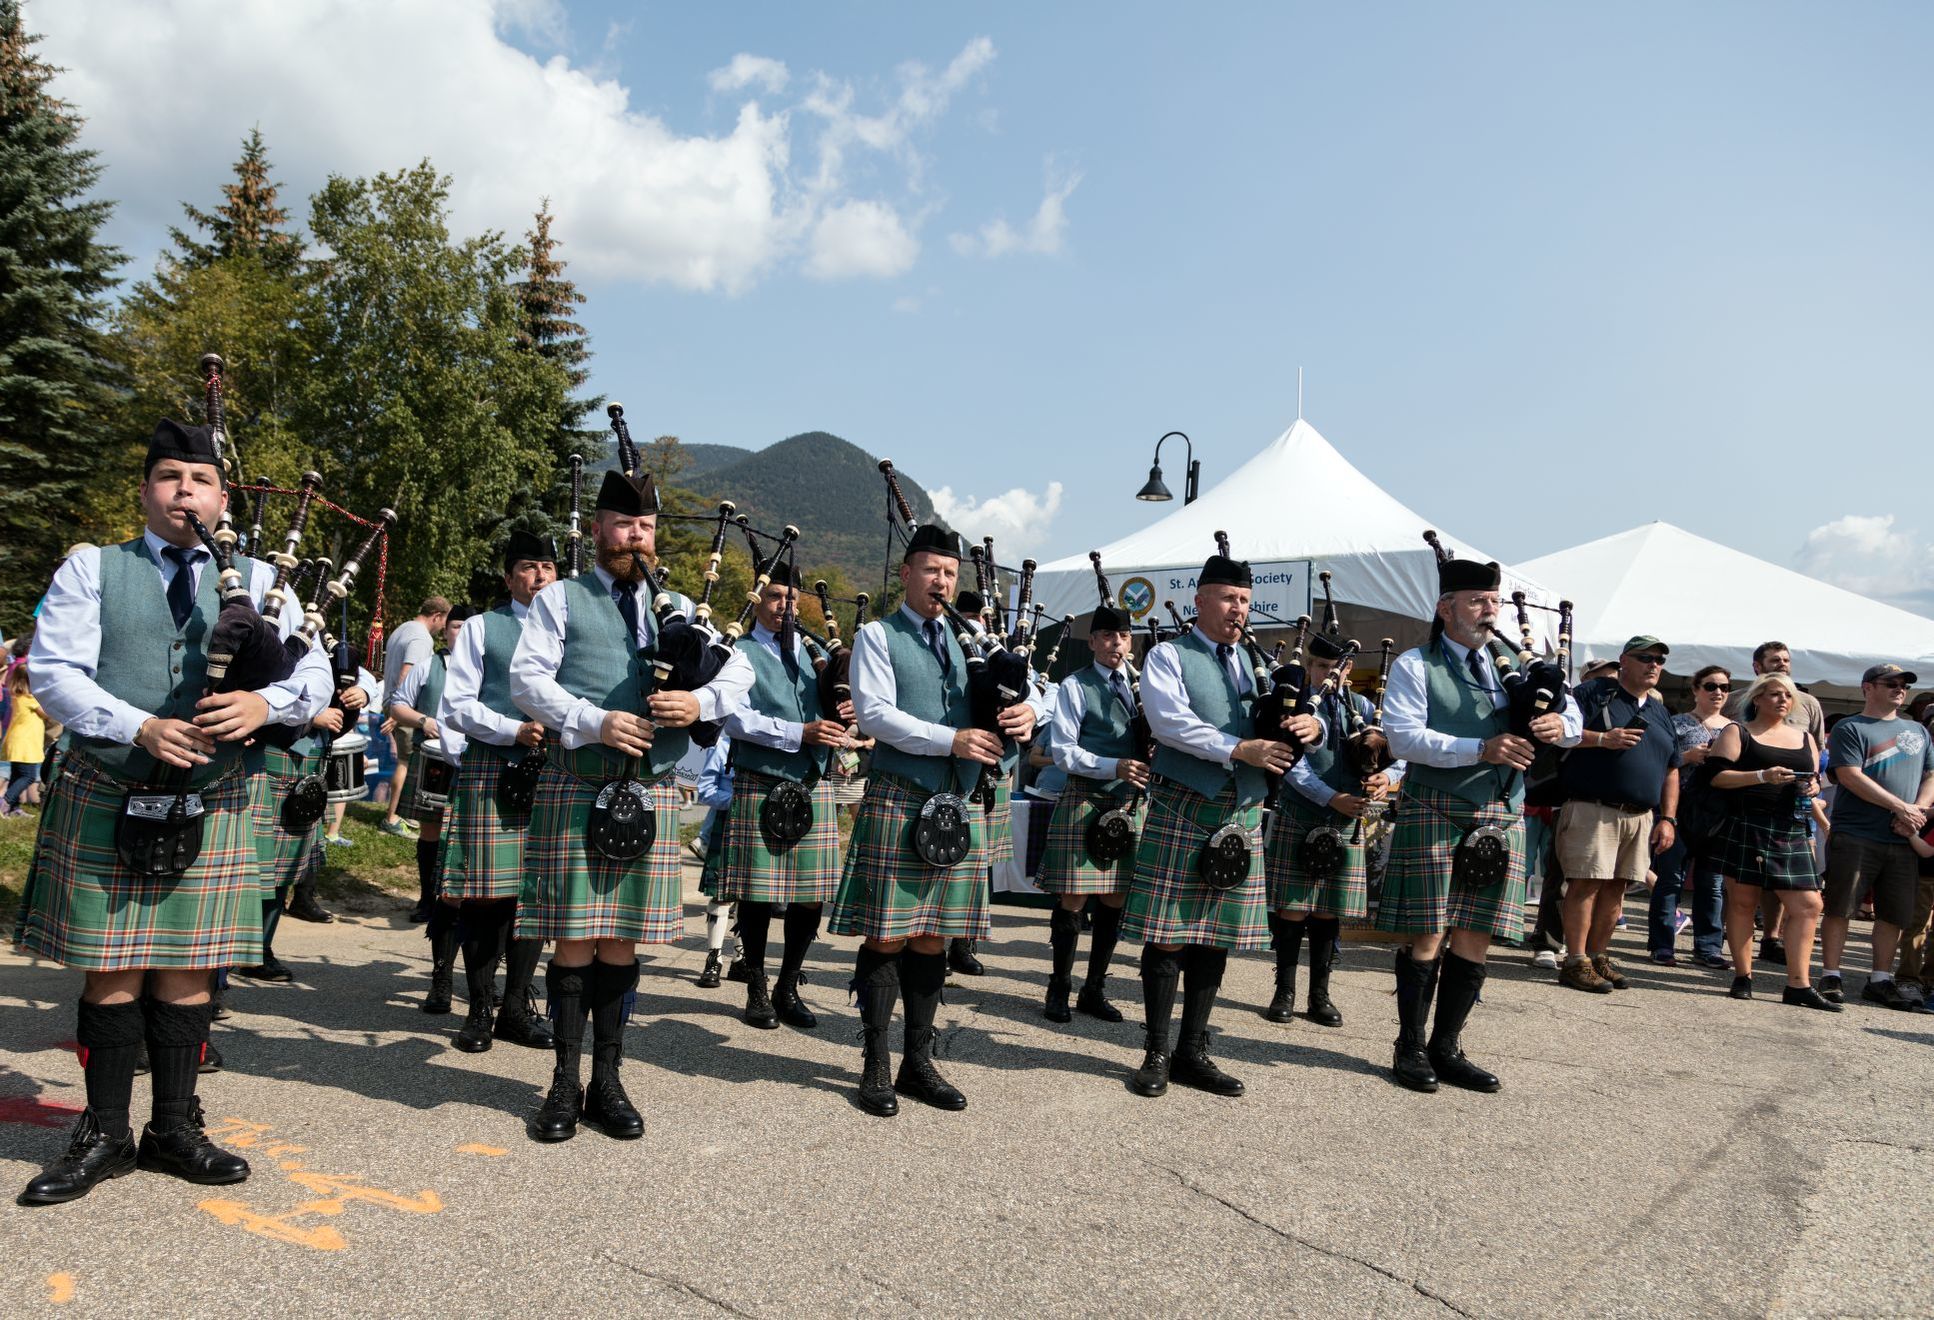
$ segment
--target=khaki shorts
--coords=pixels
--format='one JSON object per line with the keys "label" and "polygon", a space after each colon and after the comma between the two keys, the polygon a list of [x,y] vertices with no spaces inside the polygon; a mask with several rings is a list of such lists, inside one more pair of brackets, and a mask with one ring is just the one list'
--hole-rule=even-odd
{"label": "khaki shorts", "polygon": [[1649,839],[1653,817],[1650,811],[1621,809],[1583,801],[1567,801],[1560,810],[1556,836],[1556,853],[1567,878],[1614,879],[1628,883],[1644,880],[1650,865]]}
{"label": "khaki shorts", "polygon": [[1827,872],[1824,899],[1826,916],[1851,918],[1862,890],[1871,890],[1877,920],[1905,929],[1912,925],[1918,880],[1917,856],[1905,838],[1889,844],[1835,832],[1830,833],[1827,850]]}
{"label": "khaki shorts", "polygon": [[420,737],[420,730],[404,727],[400,723],[391,731],[397,751],[398,764],[408,769],[411,760],[415,753]]}

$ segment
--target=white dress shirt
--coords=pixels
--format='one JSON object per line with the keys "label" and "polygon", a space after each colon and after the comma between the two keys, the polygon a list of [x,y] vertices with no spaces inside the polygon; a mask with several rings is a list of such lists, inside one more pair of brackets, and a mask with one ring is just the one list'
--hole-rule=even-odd
{"label": "white dress shirt", "polygon": [[[803,739],[803,723],[771,716],[760,711],[753,705],[749,690],[724,717],[724,730],[731,738],[789,753],[799,752]],[[755,623],[749,635],[751,640],[783,663],[783,657],[778,636],[762,624]],[[794,636],[795,657],[803,672],[811,672],[812,664],[802,638]]]}
{"label": "white dress shirt", "polygon": [[[42,604],[29,657],[35,695],[50,718],[78,735],[132,746],[141,725],[153,715],[111,695],[95,681],[101,647],[101,605],[100,547],[89,546],[68,557],[57,569]],[[268,723],[302,727],[327,704],[334,689],[332,671],[321,646],[312,644],[289,678],[257,691],[268,705]],[[164,593],[180,569],[162,552],[167,543],[148,530],[143,536],[156,562]],[[274,569],[256,560],[248,586],[259,604],[274,579]],[[188,567],[197,591],[212,562],[200,547]],[[277,620],[281,635],[288,637],[301,620],[300,610],[286,605]]]}
{"label": "white dress shirt", "polygon": [[[1142,673],[1143,709],[1156,741],[1224,768],[1233,765],[1233,754],[1241,739],[1218,730],[1193,712],[1182,675],[1180,655],[1175,642],[1162,642],[1149,650]],[[1241,645],[1234,646],[1224,668],[1239,694],[1246,695],[1253,690],[1254,680]],[[1192,630],[1197,639],[1213,649],[1217,644],[1198,627]],[[1316,746],[1321,744],[1327,733],[1320,728]]]}
{"label": "white dress shirt", "polygon": [[[1482,762],[1483,739],[1451,736],[1429,728],[1424,648],[1414,648],[1397,657],[1389,672],[1384,704],[1384,726],[1393,754],[1400,760],[1444,769],[1468,767]],[[1487,689],[1496,708],[1504,707],[1507,699],[1494,660],[1487,648],[1477,650]],[[1558,746],[1571,748],[1580,740],[1582,724],[1577,706],[1568,695],[1560,711],[1564,732]],[[1453,669],[1466,683],[1469,679],[1468,658],[1473,651],[1445,635],[1438,640],[1446,649]]]}
{"label": "white dress shirt", "polygon": [[[951,756],[955,728],[918,719],[898,708],[896,682],[884,623],[875,621],[863,626],[853,640],[850,672],[857,723],[861,733],[914,756]],[[1047,702],[1030,681],[1024,704],[1034,711],[1037,722],[1046,718]],[[926,620],[903,602],[900,611],[923,633]],[[949,629],[945,620],[941,620],[942,639]]]}
{"label": "white dress shirt", "polygon": [[[1086,712],[1086,690],[1071,676],[1060,684],[1053,708],[1050,753],[1056,766],[1066,773],[1101,780],[1115,780],[1118,776],[1119,758],[1098,756],[1079,745],[1080,728]],[[1122,678],[1122,696],[1130,716],[1134,714],[1135,704],[1125,669],[1110,669],[1096,661],[1092,666],[1104,683],[1112,685],[1114,675]]]}
{"label": "white dress shirt", "polygon": [[[1319,806],[1328,807],[1338,791],[1319,777],[1310,766],[1307,758],[1299,758],[1287,774],[1288,780],[1304,798]],[[1406,768],[1403,760],[1397,760],[1384,771],[1390,789],[1394,791],[1402,779]],[[1328,728],[1327,710],[1323,724]],[[1347,724],[1342,732],[1347,733]]]}
{"label": "white dress shirt", "polygon": [[[505,716],[483,704],[478,698],[484,676],[487,633],[482,614],[467,620],[459,632],[456,645],[446,658],[446,682],[435,717],[440,728],[454,730],[465,738],[501,747],[514,746],[523,719]],[[529,607],[512,600],[510,611],[520,626],[528,616]],[[414,668],[408,678],[417,674]]]}
{"label": "white dress shirt", "polygon": [[[513,701],[532,718],[557,731],[566,750],[601,744],[602,723],[608,712],[587,699],[573,696],[557,682],[556,675],[562,661],[568,609],[566,592],[569,580],[560,580],[544,588],[533,601],[511,663],[510,680]],[[719,721],[750,689],[754,675],[749,661],[735,649],[717,676],[695,693],[701,721]],[[650,590],[633,586],[638,622],[635,643],[640,649],[650,644],[657,628],[650,607]],[[612,595],[615,579],[600,565],[593,574],[606,596]],[[678,596],[689,616],[691,602]]]}

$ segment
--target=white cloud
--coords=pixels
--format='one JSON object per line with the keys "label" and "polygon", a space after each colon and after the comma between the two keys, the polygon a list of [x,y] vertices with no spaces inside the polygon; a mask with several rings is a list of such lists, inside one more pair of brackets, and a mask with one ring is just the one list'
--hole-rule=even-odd
{"label": "white cloud", "polygon": [[912,267],[919,253],[919,243],[907,230],[899,215],[890,207],[876,201],[858,200],[842,202],[824,211],[814,228],[805,273],[817,279],[836,279],[855,276],[893,277]]}
{"label": "white cloud", "polygon": [[771,94],[782,92],[788,84],[790,75],[786,65],[778,60],[743,52],[735,55],[729,65],[712,71],[708,76],[708,84],[714,92],[727,93],[755,86]]}
{"label": "white cloud", "polygon": [[[606,74],[559,53],[540,60],[505,41],[506,31],[565,36],[556,0],[302,0],[236,4],[231,0],[29,0],[28,26],[45,34],[44,56],[67,69],[55,86],[86,117],[85,144],[100,150],[108,171],[102,192],[120,200],[110,237],[127,245],[139,271],[188,200],[205,206],[225,180],[243,135],[260,125],[294,215],[329,173],[360,175],[399,170],[427,157],[453,180],[453,223],[465,234],[493,228],[520,236],[542,196],[551,198],[563,252],[576,274],[732,293],[747,289],[774,270],[798,265],[823,278],[897,273],[917,259],[918,244],[894,207],[921,184],[915,137],[994,54],[985,37],[970,42],[939,75],[913,63],[899,67],[883,114],[862,113],[865,97],[819,73],[800,102],[766,108],[745,99],[728,130],[689,134],[632,105],[630,88]],[[784,66],[763,56],[741,55],[713,78],[745,77],[741,90],[776,87]],[[193,96],[153,97],[154,68],[220,70]],[[845,180],[867,156],[891,169],[866,171],[867,202],[857,202]],[[795,172],[795,138],[814,156],[810,178]],[[840,165],[828,179],[826,142],[836,140]],[[842,87],[836,111],[823,96]]]}
{"label": "white cloud", "polygon": [[1047,181],[1043,200],[1024,228],[1016,229],[1003,217],[997,217],[981,226],[975,234],[956,233],[949,237],[954,250],[962,255],[996,258],[1014,253],[1056,256],[1061,250],[1067,226],[1066,203],[1083,178],[1079,171],[1059,175],[1051,159],[1047,167]]}
{"label": "white cloud", "polygon": [[995,537],[997,552],[1007,560],[1033,553],[1047,543],[1049,529],[1062,503],[1064,484],[1054,480],[1038,495],[1020,486],[984,499],[955,495],[949,486],[929,493],[936,513],[950,525],[975,541],[989,534]]}
{"label": "white cloud", "polygon": [[1910,608],[1924,608],[1934,592],[1934,547],[1923,544],[1913,535],[1895,528],[1895,515],[1848,515],[1816,527],[1809,533],[1797,559],[1802,572],[1850,590]]}

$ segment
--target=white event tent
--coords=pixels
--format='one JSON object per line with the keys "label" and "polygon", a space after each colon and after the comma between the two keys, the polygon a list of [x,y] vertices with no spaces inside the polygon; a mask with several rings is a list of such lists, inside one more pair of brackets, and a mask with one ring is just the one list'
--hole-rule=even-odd
{"label": "white event tent", "polygon": [[[1356,468],[1307,421],[1301,419],[1203,495],[1141,530],[1099,548],[1113,588],[1139,624],[1151,612],[1166,623],[1165,602],[1172,601],[1184,615],[1193,613],[1194,577],[1216,546],[1214,532],[1227,531],[1235,557],[1248,560],[1257,577],[1254,609],[1286,627],[1302,612],[1320,618],[1322,594],[1315,575],[1329,569],[1345,636],[1355,636],[1369,653],[1385,635],[1404,647],[1423,639],[1437,597],[1435,555],[1420,535],[1434,526],[1458,558],[1492,558],[1399,502]],[[1078,636],[1099,599],[1092,566],[1085,552],[1040,566],[1034,582],[1035,599],[1046,606],[1048,618],[1076,615]],[[1506,567],[1503,592],[1523,589],[1531,602],[1557,603],[1538,582]],[[1539,613],[1532,620],[1540,638],[1552,635],[1551,615]],[[1507,603],[1503,633],[1514,640],[1518,634]]]}
{"label": "white event tent", "polygon": [[1631,635],[1652,634],[1670,646],[1669,672],[1683,677],[1710,663],[1726,666],[1735,676],[1750,676],[1752,651],[1761,642],[1777,639],[1789,645],[1796,680],[1844,691],[1815,694],[1857,697],[1861,673],[1870,665],[1892,660],[1920,674],[1924,684],[1934,681],[1934,620],[1865,597],[1702,538],[1668,523],[1656,521],[1526,562],[1524,571],[1555,585],[1577,602],[1574,650],[1578,657],[1612,658]]}

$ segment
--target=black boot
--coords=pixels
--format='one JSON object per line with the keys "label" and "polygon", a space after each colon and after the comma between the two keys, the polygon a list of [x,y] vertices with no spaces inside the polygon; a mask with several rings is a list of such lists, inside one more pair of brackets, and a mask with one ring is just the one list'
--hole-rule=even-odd
{"label": "black boot", "polygon": [[857,1098],[861,1107],[874,1115],[890,1117],[898,1113],[898,1102],[894,1087],[888,1032],[900,990],[898,954],[885,953],[862,945],[856,956],[853,988],[857,996],[862,1026],[863,1070]]}
{"label": "black boot", "polygon": [[1207,1055],[1208,1023],[1226,968],[1227,950],[1193,944],[1183,952],[1184,982],[1184,1003],[1180,1041],[1171,1063],[1172,1081],[1220,1096],[1237,1097],[1244,1093],[1244,1083],[1221,1070]]}
{"label": "black boot", "polygon": [[706,960],[696,983],[701,988],[711,989],[719,987],[722,979],[723,963],[722,948],[723,936],[721,929],[730,917],[730,906],[715,899],[708,899],[706,913],[706,933],[708,948]]}
{"label": "black boot", "polygon": [[72,1134],[67,1151],[28,1183],[18,1198],[21,1204],[53,1204],[79,1199],[103,1180],[122,1176],[136,1167],[136,1150],[130,1127],[131,1094],[137,1061],[145,1046],[146,1020],[140,1003],[94,1004],[84,1000],[79,1004],[76,1038],[80,1048],[88,1102]]}
{"label": "black boot", "polygon": [[722,955],[719,949],[708,949],[705,963],[696,983],[700,988],[716,988],[721,984],[722,974]]}
{"label": "black boot", "polygon": [[334,923],[336,916],[321,906],[316,897],[316,887],[321,860],[319,844],[313,849],[310,863],[305,865],[302,877],[295,884],[287,910],[289,916],[302,921],[321,924]]}
{"label": "black boot", "polygon": [[152,1119],[142,1133],[136,1160],[141,1168],[166,1173],[201,1185],[226,1185],[246,1180],[250,1170],[245,1159],[212,1144],[205,1135],[203,1110],[195,1095],[197,1075],[212,1018],[210,1004],[190,1005],[170,1004],[148,999],[143,1001],[153,1096]]}
{"label": "black boot", "polygon": [[[553,1033],[548,1022],[537,1013],[533,984],[536,967],[542,952],[543,940],[528,938],[511,938],[508,943],[504,998],[495,1020],[493,1035],[498,1039],[532,1048],[549,1049],[554,1045]],[[506,933],[515,927],[507,922]]]}
{"label": "black boot", "polygon": [[589,989],[590,1013],[593,1038],[593,1060],[591,1076],[583,1104],[582,1119],[595,1125],[613,1139],[628,1140],[642,1138],[644,1127],[642,1118],[627,1096],[620,1079],[626,1009],[624,999],[637,985],[639,974],[636,961],[619,966],[600,962],[593,965]]}
{"label": "black boot", "polygon": [[772,907],[771,903],[741,900],[739,904],[740,957],[746,969],[747,993],[743,1020],[758,1029],[777,1029],[778,1022],[764,965],[768,943]]}
{"label": "black boot", "polygon": [[817,1019],[797,993],[804,958],[819,931],[820,909],[818,905],[788,904],[784,919],[785,945],[781,971],[773,995],[774,1007],[781,1021],[800,1029],[811,1030],[817,1026]]}
{"label": "black boot", "polygon": [[1050,938],[1052,965],[1043,1012],[1046,1019],[1058,1023],[1067,1023],[1073,1017],[1068,1003],[1072,988],[1071,977],[1079,935],[1079,917],[1076,911],[1056,905],[1050,916]]}
{"label": "black boot", "polygon": [[1136,1094],[1151,1098],[1162,1096],[1167,1090],[1171,1065],[1170,1021],[1181,970],[1180,950],[1163,950],[1152,944],[1145,944],[1141,961],[1141,975],[1145,1012],[1145,1055],[1141,1066],[1131,1075],[1129,1085]]}
{"label": "black boot", "polygon": [[1325,1027],[1341,1027],[1344,1019],[1331,1000],[1329,989],[1340,923],[1336,918],[1311,917],[1307,921],[1309,948],[1310,982],[1306,1013],[1310,1021]]}
{"label": "black boot", "polygon": [[488,1051],[492,1046],[494,1017],[492,1002],[497,964],[503,953],[511,904],[504,900],[466,903],[460,912],[463,935],[461,950],[466,983],[467,1013],[464,1025],[456,1039],[456,1047],[463,1052],[479,1053]]}
{"label": "black boot", "polygon": [[1395,956],[1395,965],[1400,1032],[1394,1047],[1392,1073],[1401,1085],[1420,1092],[1433,1092],[1438,1089],[1439,1081],[1425,1047],[1425,1024],[1429,1019],[1431,1001],[1438,976],[1437,963],[1415,960],[1408,949],[1399,949]]}
{"label": "black boot", "polygon": [[447,1014],[451,1011],[454,970],[459,944],[456,928],[457,910],[452,904],[437,902],[426,928],[432,954],[431,987],[420,1007],[423,1013],[435,1015]]}
{"label": "black boot", "polygon": [[965,1095],[939,1075],[931,1056],[935,1033],[933,1025],[942,997],[947,968],[944,955],[918,953],[909,948],[900,953],[900,978],[905,1008],[905,1052],[893,1089],[901,1094],[942,1110],[959,1111],[968,1107]]}
{"label": "black boot", "polygon": [[[1287,1023],[1293,1020],[1296,988],[1297,968],[1306,931],[1306,922],[1301,919],[1291,920],[1271,912],[1269,919],[1275,956],[1275,988],[1271,1001],[1262,1013],[1266,1020],[1276,1023]],[[1314,971],[1314,954],[1312,954],[1312,971]]]}
{"label": "black boot", "polygon": [[1118,939],[1122,910],[1097,901],[1095,905],[1087,974],[1076,1004],[1078,1010],[1101,1021],[1117,1023],[1124,1021],[1122,1012],[1106,998],[1105,987],[1108,971]]}
{"label": "black boot", "polygon": [[409,915],[409,921],[418,924],[429,922],[436,906],[437,878],[436,865],[440,842],[417,839],[416,848],[416,863],[419,876],[419,897],[416,905]]}
{"label": "black boot", "polygon": [[985,968],[975,955],[976,940],[962,937],[950,940],[946,957],[947,965],[954,971],[965,976],[979,976],[984,974]]}
{"label": "black boot", "polygon": [[1430,1064],[1441,1082],[1475,1091],[1493,1093],[1501,1090],[1501,1082],[1497,1077],[1468,1060],[1460,1046],[1461,1029],[1478,999],[1487,973],[1483,963],[1466,960],[1447,949],[1443,952],[1435,1020],[1427,1051]]}
{"label": "black boot", "polygon": [[539,1142],[559,1142],[575,1136],[582,1109],[581,1054],[588,1011],[588,985],[592,972],[591,966],[567,968],[552,961],[546,970],[546,995],[554,1033],[555,1064],[551,1087],[541,1106],[527,1122],[529,1134]]}
{"label": "black boot", "polygon": [[284,983],[293,981],[293,973],[276,958],[273,949],[273,941],[283,909],[283,896],[279,892],[262,901],[262,957],[258,964],[234,968],[235,974],[253,980]]}

